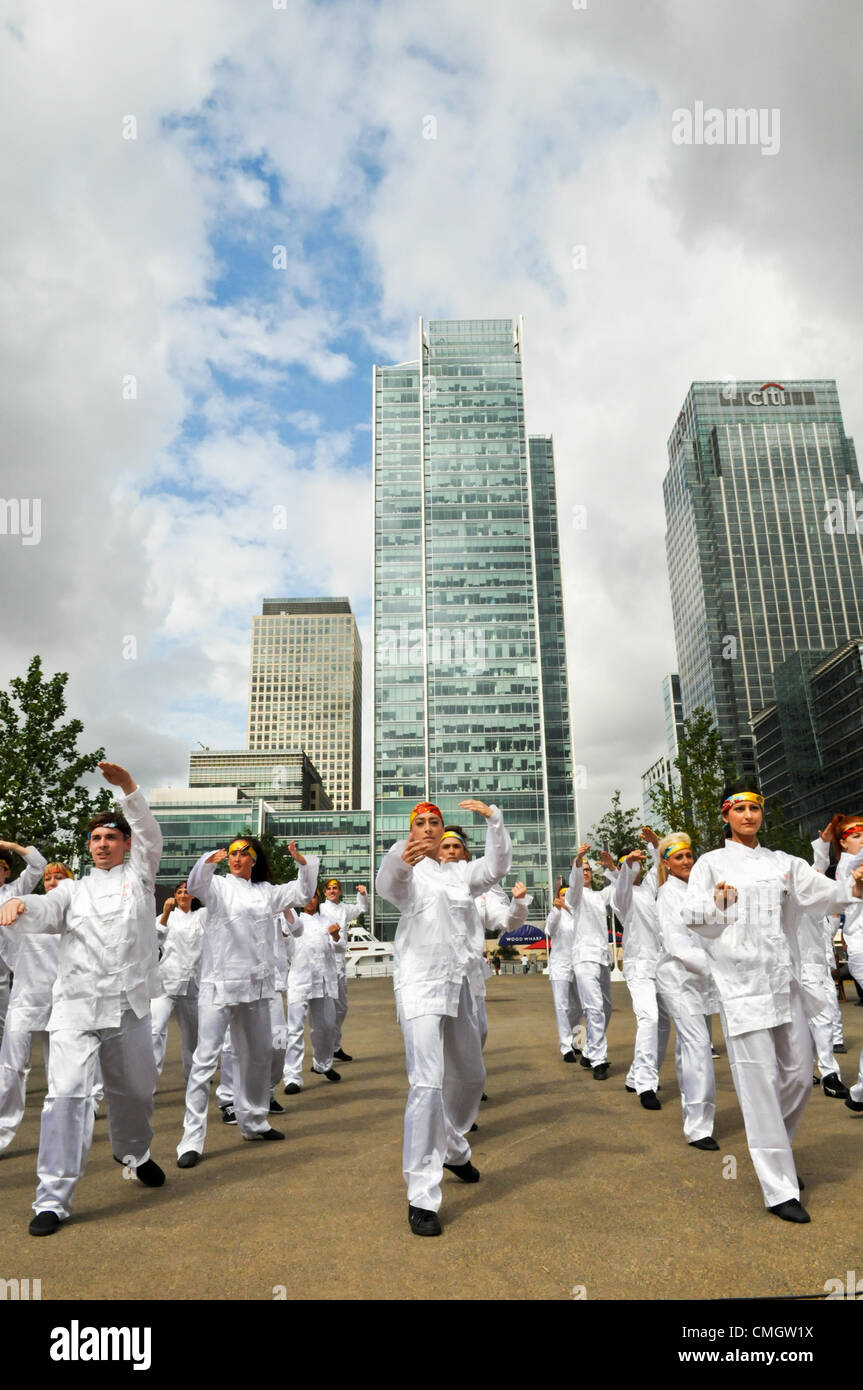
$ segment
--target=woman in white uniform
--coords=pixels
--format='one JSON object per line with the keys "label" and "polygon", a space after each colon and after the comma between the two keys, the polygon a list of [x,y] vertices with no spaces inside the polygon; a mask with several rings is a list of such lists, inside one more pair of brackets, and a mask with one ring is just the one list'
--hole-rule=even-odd
{"label": "woman in white uniform", "polygon": [[[811,1044],[806,1014],[818,1012],[820,1001],[806,995],[793,916],[798,911],[840,912],[851,899],[851,891],[819,874],[801,859],[759,846],[763,799],[755,783],[744,779],[727,788],[720,805],[727,836],[725,847],[702,855],[691,872],[683,918],[703,939],[720,999],[720,1011],[734,1083],[743,1115],[749,1149],[768,1210],[785,1221],[804,1223],[811,1219],[799,1201],[800,1191],[791,1145],[811,1093]],[[852,886],[855,899],[863,895],[863,868]]]}
{"label": "woman in white uniform", "polygon": [[338,958],[344,951],[343,927],[319,911],[320,899],[316,891],[302,909],[294,936],[288,987],[287,1027],[284,1072],[285,1094],[298,1094],[304,1084],[302,1076],[306,1019],[308,1015],[313,1054],[312,1071],[334,1082],[340,1081],[341,1075],[333,1066],[338,1026],[337,1012],[339,976]]}
{"label": "woman in white uniform", "polygon": [[407,1186],[410,1230],[418,1236],[440,1236],[441,1181],[445,1167],[466,1183],[478,1182],[480,1174],[471,1162],[471,1148],[465,1136],[477,1114],[485,1078],[477,1003],[483,984],[482,963],[470,946],[476,916],[471,900],[501,881],[511,866],[512,845],[498,809],[470,799],[459,806],[482,815],[487,821],[485,855],[463,863],[439,863],[444,821],[438,806],[421,801],[411,813],[409,838],[392,845],[375,878],[378,893],[401,911],[395,940],[394,980],[397,1014],[404,1037],[409,1088],[404,1124],[403,1171]]}
{"label": "woman in white uniform", "polygon": [[715,1078],[708,1018],[718,1009],[718,999],[712,979],[709,960],[702,943],[683,921],[682,910],[686,897],[688,881],[695,861],[688,834],[675,832],[658,841],[657,894],[658,925],[662,952],[656,966],[656,989],[675,1025],[675,1065],[681,1100],[684,1135],[689,1145],[699,1150],[716,1151],[720,1147],[713,1136],[715,1110]]}
{"label": "woman in white uniform", "polygon": [[642,883],[641,879],[643,852],[636,849],[623,858],[611,899],[611,906],[623,925],[623,975],[629,991],[637,1024],[633,1060],[625,1082],[626,1089],[637,1093],[642,1107],[648,1110],[662,1109],[657,1094],[659,1070],[663,1062],[670,1030],[670,1017],[657,992],[655,975],[661,949],[656,901],[657,881],[656,872],[652,867]]}
{"label": "woman in white uniform", "polygon": [[[316,888],[318,859],[301,855],[292,840],[287,848],[300,868],[296,881],[274,886],[264,848],[253,836],[243,836],[226,848],[202,855],[188,877],[188,891],[201,899],[207,909],[199,1002],[198,1042],[187,1087],[184,1132],[178,1148],[178,1167],[191,1168],[200,1161],[206,1134],[210,1083],[229,1024],[234,1057],[233,1102],[238,1129],[246,1140],[283,1140],[285,1135],[268,1124],[272,1043],[271,1002],[275,988],[273,917],[289,906],[306,902]],[[215,877],[216,865],[228,861],[228,876]]]}
{"label": "woman in white uniform", "polygon": [[562,1059],[566,1063],[575,1063],[582,1050],[577,1045],[577,1032],[583,1012],[576,982],[573,955],[575,932],[575,922],[563,892],[559,892],[554,899],[552,907],[547,916],[545,930],[550,941],[549,974]]}
{"label": "woman in white uniform", "polygon": [[369,902],[366,885],[358,885],[356,898],[353,904],[342,903],[342,885],[338,878],[332,877],[326,880],[324,887],[324,898],[320,904],[320,915],[329,922],[338,924],[340,930],[339,937],[341,948],[336,955],[338,975],[338,994],[336,1004],[336,1044],[333,1059],[345,1062],[352,1061],[353,1057],[345,1052],[342,1046],[342,1031],[348,1007],[346,972],[348,953],[348,923],[363,914],[369,915]]}
{"label": "woman in white uniform", "polygon": [[575,923],[573,951],[572,957],[577,988],[586,1019],[586,1039],[581,1058],[581,1066],[592,1069],[595,1080],[605,1080],[609,1070],[606,1033],[610,1010],[610,976],[611,964],[607,914],[618,873],[609,854],[603,853],[601,860],[604,874],[611,880],[601,891],[591,887],[592,869],[584,859],[590,847],[586,841],[579,848],[571,869],[569,885],[564,898]]}
{"label": "woman in white uniform", "polygon": [[[33,892],[45,867],[45,859],[33,846],[26,848],[10,841],[0,840],[0,904],[14,897],[18,897]],[[6,957],[8,953],[3,946],[14,949],[8,939],[5,943],[0,939],[0,1040],[2,1040],[10,997],[12,964]],[[11,879],[13,854],[17,854],[25,863],[24,871],[15,880]]]}

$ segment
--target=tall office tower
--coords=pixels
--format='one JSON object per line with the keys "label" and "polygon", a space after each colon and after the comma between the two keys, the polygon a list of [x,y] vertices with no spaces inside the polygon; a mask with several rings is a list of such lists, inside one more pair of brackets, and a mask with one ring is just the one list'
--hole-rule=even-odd
{"label": "tall office tower", "polygon": [[[549,437],[528,437],[525,425],[521,321],[420,321],[416,361],[374,370],[375,436],[374,448],[375,522],[374,614],[375,634],[375,770],[373,846],[377,864],[393,841],[407,834],[407,815],[417,799],[432,798],[448,820],[465,825],[475,852],[481,853],[485,827],[457,804],[473,796],[500,805],[514,840],[513,874],[522,877],[535,894],[534,915],[544,914],[549,882],[568,871],[576,827],[552,444]],[[375,929],[390,937],[397,915],[378,899]]]}
{"label": "tall office tower", "polygon": [[832,650],[863,630],[863,540],[855,528],[837,525],[837,500],[857,492],[860,482],[853,441],[845,434],[835,381],[752,382],[693,382],[668,443],[669,467],[664,483],[667,555],[684,718],[699,703],[711,711],[743,774],[754,775],[755,763],[750,718],[774,700],[773,669],[798,650]]}
{"label": "tall office tower", "polygon": [[650,795],[651,790],[660,783],[669,791],[680,785],[680,774],[674,764],[678,754],[678,747],[683,721],[679,674],[667,672],[662,684],[666,734],[666,750],[642,776],[642,810],[648,825],[656,815]]}
{"label": "tall office tower", "polygon": [[253,619],[247,747],[251,750],[303,749],[317,769],[335,810],[354,809],[361,804],[362,651],[356,623],[347,598],[274,599],[263,600],[262,614]]}

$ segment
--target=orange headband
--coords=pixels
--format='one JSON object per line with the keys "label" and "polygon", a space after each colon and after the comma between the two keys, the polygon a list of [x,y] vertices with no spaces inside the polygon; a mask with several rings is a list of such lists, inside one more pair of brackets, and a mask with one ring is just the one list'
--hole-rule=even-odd
{"label": "orange headband", "polygon": [[409,826],[412,826],[415,819],[419,814],[426,813],[435,813],[443,822],[443,817],[439,808],[431,802],[419,802],[413,809],[410,814],[409,821]]}

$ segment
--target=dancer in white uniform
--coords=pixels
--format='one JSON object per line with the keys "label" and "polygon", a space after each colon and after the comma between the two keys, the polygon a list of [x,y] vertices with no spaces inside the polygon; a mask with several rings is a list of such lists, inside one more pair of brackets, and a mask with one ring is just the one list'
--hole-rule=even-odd
{"label": "dancer in white uniform", "polygon": [[145,1186],[162,1186],[165,1174],[151,1159],[153,1093],[156,1079],[149,1010],[150,998],[158,988],[154,884],[162,847],[161,831],[129,773],[116,764],[99,763],[104,779],[122,790],[121,813],[104,813],[91,822],[88,847],[95,867],[80,881],[63,880],[50,894],[9,900],[0,910],[0,926],[16,924],[19,930],[60,933],[59,967],[48,1028],[51,1035],[47,1097],[43,1107],[37,1171],[39,1179],[30,1230],[33,1235],[51,1235],[71,1212],[75,1188],[85,1169],[93,1132],[96,1061],[101,1060],[112,1152]]}
{"label": "dancer in white uniform", "polygon": [[702,943],[683,921],[682,910],[694,861],[690,836],[676,831],[658,842],[657,893],[658,924],[662,953],[656,965],[656,989],[675,1026],[675,1065],[681,1100],[684,1135],[689,1145],[699,1150],[716,1151],[720,1148],[713,1135],[715,1111],[715,1077],[708,1019],[718,1008],[718,999],[710,970],[710,963]]}
{"label": "dancer in white uniform", "polygon": [[285,1065],[285,1094],[297,1094],[303,1087],[302,1075],[306,1019],[308,1015],[313,1052],[312,1071],[322,1075],[332,1082],[338,1082],[342,1075],[332,1067],[337,1031],[337,1009],[339,976],[338,957],[344,953],[344,930],[338,922],[324,917],[319,910],[320,902],[318,894],[314,893],[302,909],[294,939],[289,979]]}
{"label": "dancer in white uniform", "polygon": [[[15,975],[0,1052],[0,1152],[13,1141],[24,1113],[32,1047],[38,1041],[41,1047],[47,1078],[50,1047],[47,1026],[51,1011],[53,988],[58,969],[60,937],[55,934],[33,934],[0,927],[0,948]],[[62,864],[45,865],[43,860],[46,893],[64,878],[72,879],[74,875]],[[35,870],[38,851],[30,850],[34,858],[28,863]]]}
{"label": "dancer in white uniform", "polygon": [[[283,1076],[287,1041],[287,1022],[284,997],[287,987],[289,968],[290,944],[293,939],[291,923],[298,929],[298,922],[291,908],[273,918],[274,993],[270,1003],[272,1046],[271,1057],[269,1114],[284,1114],[286,1108],[275,1098],[275,1088]],[[235,1062],[229,1026],[226,1031],[219,1064],[220,1077],[216,1095],[220,1107],[223,1123],[232,1126],[238,1124],[234,1107],[234,1084]]]}
{"label": "dancer in white uniform", "polygon": [[637,1024],[633,1061],[625,1081],[626,1089],[637,1093],[642,1107],[649,1110],[662,1109],[657,1094],[659,1071],[663,1061],[670,1031],[670,1017],[657,992],[655,975],[661,949],[656,901],[656,870],[651,868],[642,884],[641,879],[643,852],[636,850],[624,857],[611,898],[611,906],[623,925],[623,975],[630,993]]}
{"label": "dancer in white uniform", "polygon": [[[837,857],[836,882],[847,890],[863,857],[863,814],[835,816],[828,827]],[[863,903],[855,901],[844,910],[843,935],[846,944],[849,970],[855,982],[863,986]],[[863,1052],[861,1052],[857,1079],[845,1101],[846,1106],[857,1114],[863,1113]]]}
{"label": "dancer in white uniform", "polygon": [[[720,1011],[735,1087],[740,1101],[750,1152],[768,1210],[784,1220],[801,1223],[811,1219],[799,1201],[800,1190],[791,1145],[811,1092],[811,1044],[806,1014],[817,1013],[821,1003],[805,992],[792,913],[799,911],[840,912],[852,895],[798,858],[758,846],[763,799],[755,784],[744,780],[726,789],[720,809],[729,835],[724,848],[702,855],[691,872],[683,919],[703,938],[722,1005]],[[863,896],[863,869],[853,887],[854,897]]]}
{"label": "dancer in white uniform", "polygon": [[604,852],[601,857],[602,870],[612,881],[599,891],[591,887],[592,869],[584,859],[590,847],[586,841],[579,848],[571,869],[569,885],[564,897],[575,922],[573,953],[572,958],[579,997],[586,1016],[586,1039],[581,1058],[581,1066],[593,1069],[594,1080],[605,1080],[609,1070],[606,1033],[610,1011],[610,981],[611,961],[607,914],[617,875],[611,856]]}
{"label": "dancer in white uniform", "polygon": [[[206,1134],[210,1083],[229,1024],[235,1059],[233,1101],[238,1128],[245,1139],[282,1140],[285,1136],[268,1124],[272,1044],[271,1001],[274,991],[273,917],[289,906],[307,901],[317,884],[317,858],[304,859],[292,840],[287,848],[300,868],[296,881],[274,886],[264,848],[253,836],[243,836],[226,848],[202,855],[189,875],[188,888],[207,908],[200,989],[198,1042],[187,1087],[184,1132],[178,1147],[178,1167],[191,1168],[200,1161]],[[215,877],[216,865],[227,859],[229,870],[227,877]]]}
{"label": "dancer in white uniform", "polygon": [[577,987],[573,957],[576,924],[562,891],[554,897],[553,905],[547,916],[545,929],[550,941],[549,974],[562,1059],[566,1063],[575,1063],[581,1054],[577,1034],[583,1011]]}
{"label": "dancer in white uniform", "polygon": [[151,1016],[154,1053],[157,1071],[160,1076],[164,1064],[169,1022],[172,1014],[176,1013],[180,1031],[184,1075],[187,1083],[197,1042],[198,1020],[198,1005],[204,926],[206,910],[194,901],[184,879],[165,902],[162,913],[157,923],[157,931],[162,952],[159,967],[162,993],[152,1001]]}
{"label": "dancer in white uniform", "polygon": [[339,878],[328,878],[324,886],[324,898],[320,905],[320,914],[325,920],[339,924],[340,930],[340,948],[336,956],[338,975],[338,995],[336,1005],[336,1045],[333,1056],[335,1060],[346,1062],[354,1059],[342,1048],[342,1030],[348,1007],[346,972],[348,953],[348,923],[363,914],[369,915],[369,901],[366,885],[358,885],[356,900],[351,906],[342,902],[342,887]]}
{"label": "dancer in white uniform", "polygon": [[[19,897],[32,892],[38,883],[45,866],[45,860],[34,847],[25,848],[13,842],[0,840],[0,904],[14,897]],[[10,996],[12,963],[6,960],[7,951],[4,946],[12,949],[8,937],[6,942],[0,939],[0,1041],[3,1036]],[[13,852],[25,861],[25,869],[17,879],[11,880]]]}
{"label": "dancer in white uniform", "polygon": [[438,863],[444,820],[438,807],[429,802],[419,803],[411,813],[409,838],[392,845],[375,878],[378,893],[401,911],[395,940],[394,983],[398,1019],[403,1031],[409,1087],[404,1126],[403,1169],[408,1191],[410,1229],[418,1236],[439,1236],[440,1185],[444,1167],[469,1184],[480,1180],[465,1136],[477,1113],[485,1078],[477,1004],[483,983],[482,960],[470,947],[476,916],[471,900],[501,881],[511,867],[512,845],[498,809],[470,799],[459,805],[487,818],[485,855],[464,863]]}

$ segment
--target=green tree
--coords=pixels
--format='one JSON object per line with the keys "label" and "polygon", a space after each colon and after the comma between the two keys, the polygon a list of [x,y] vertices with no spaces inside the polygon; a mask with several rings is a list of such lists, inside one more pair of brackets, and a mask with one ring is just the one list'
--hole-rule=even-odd
{"label": "green tree", "polygon": [[112,807],[112,795],[106,787],[93,794],[79,784],[82,776],[95,771],[104,754],[102,747],[90,753],[78,752],[78,740],[84,724],[76,718],[65,723],[67,672],[45,679],[39,655],[32,658],[26,676],[11,679],[8,691],[0,691],[0,766],[3,772],[0,787],[0,835],[26,846],[34,843],[47,857],[68,861],[84,854],[86,843],[86,825],[93,816]]}
{"label": "green tree", "polygon": [[763,830],[759,837],[759,842],[772,850],[781,850],[804,859],[807,863],[811,863],[812,855],[810,838],[803,834],[798,824],[787,821],[781,801],[777,798],[771,798],[765,805],[765,814]]}
{"label": "green tree", "polygon": [[710,711],[698,705],[684,721],[674,765],[679,774],[679,786],[656,785],[649,793],[651,805],[666,831],[685,831],[691,838],[695,856],[723,845],[723,829],[719,810],[723,788],[738,775],[731,754],[721,738]]}
{"label": "green tree", "polygon": [[639,837],[639,831],[644,823],[635,807],[625,811],[621,806],[622,792],[617,788],[613,793],[611,808],[600,819],[589,833],[587,839],[591,847],[591,854],[595,859],[602,850],[607,848],[609,853],[617,860],[619,856],[633,849],[643,847],[643,842]]}

